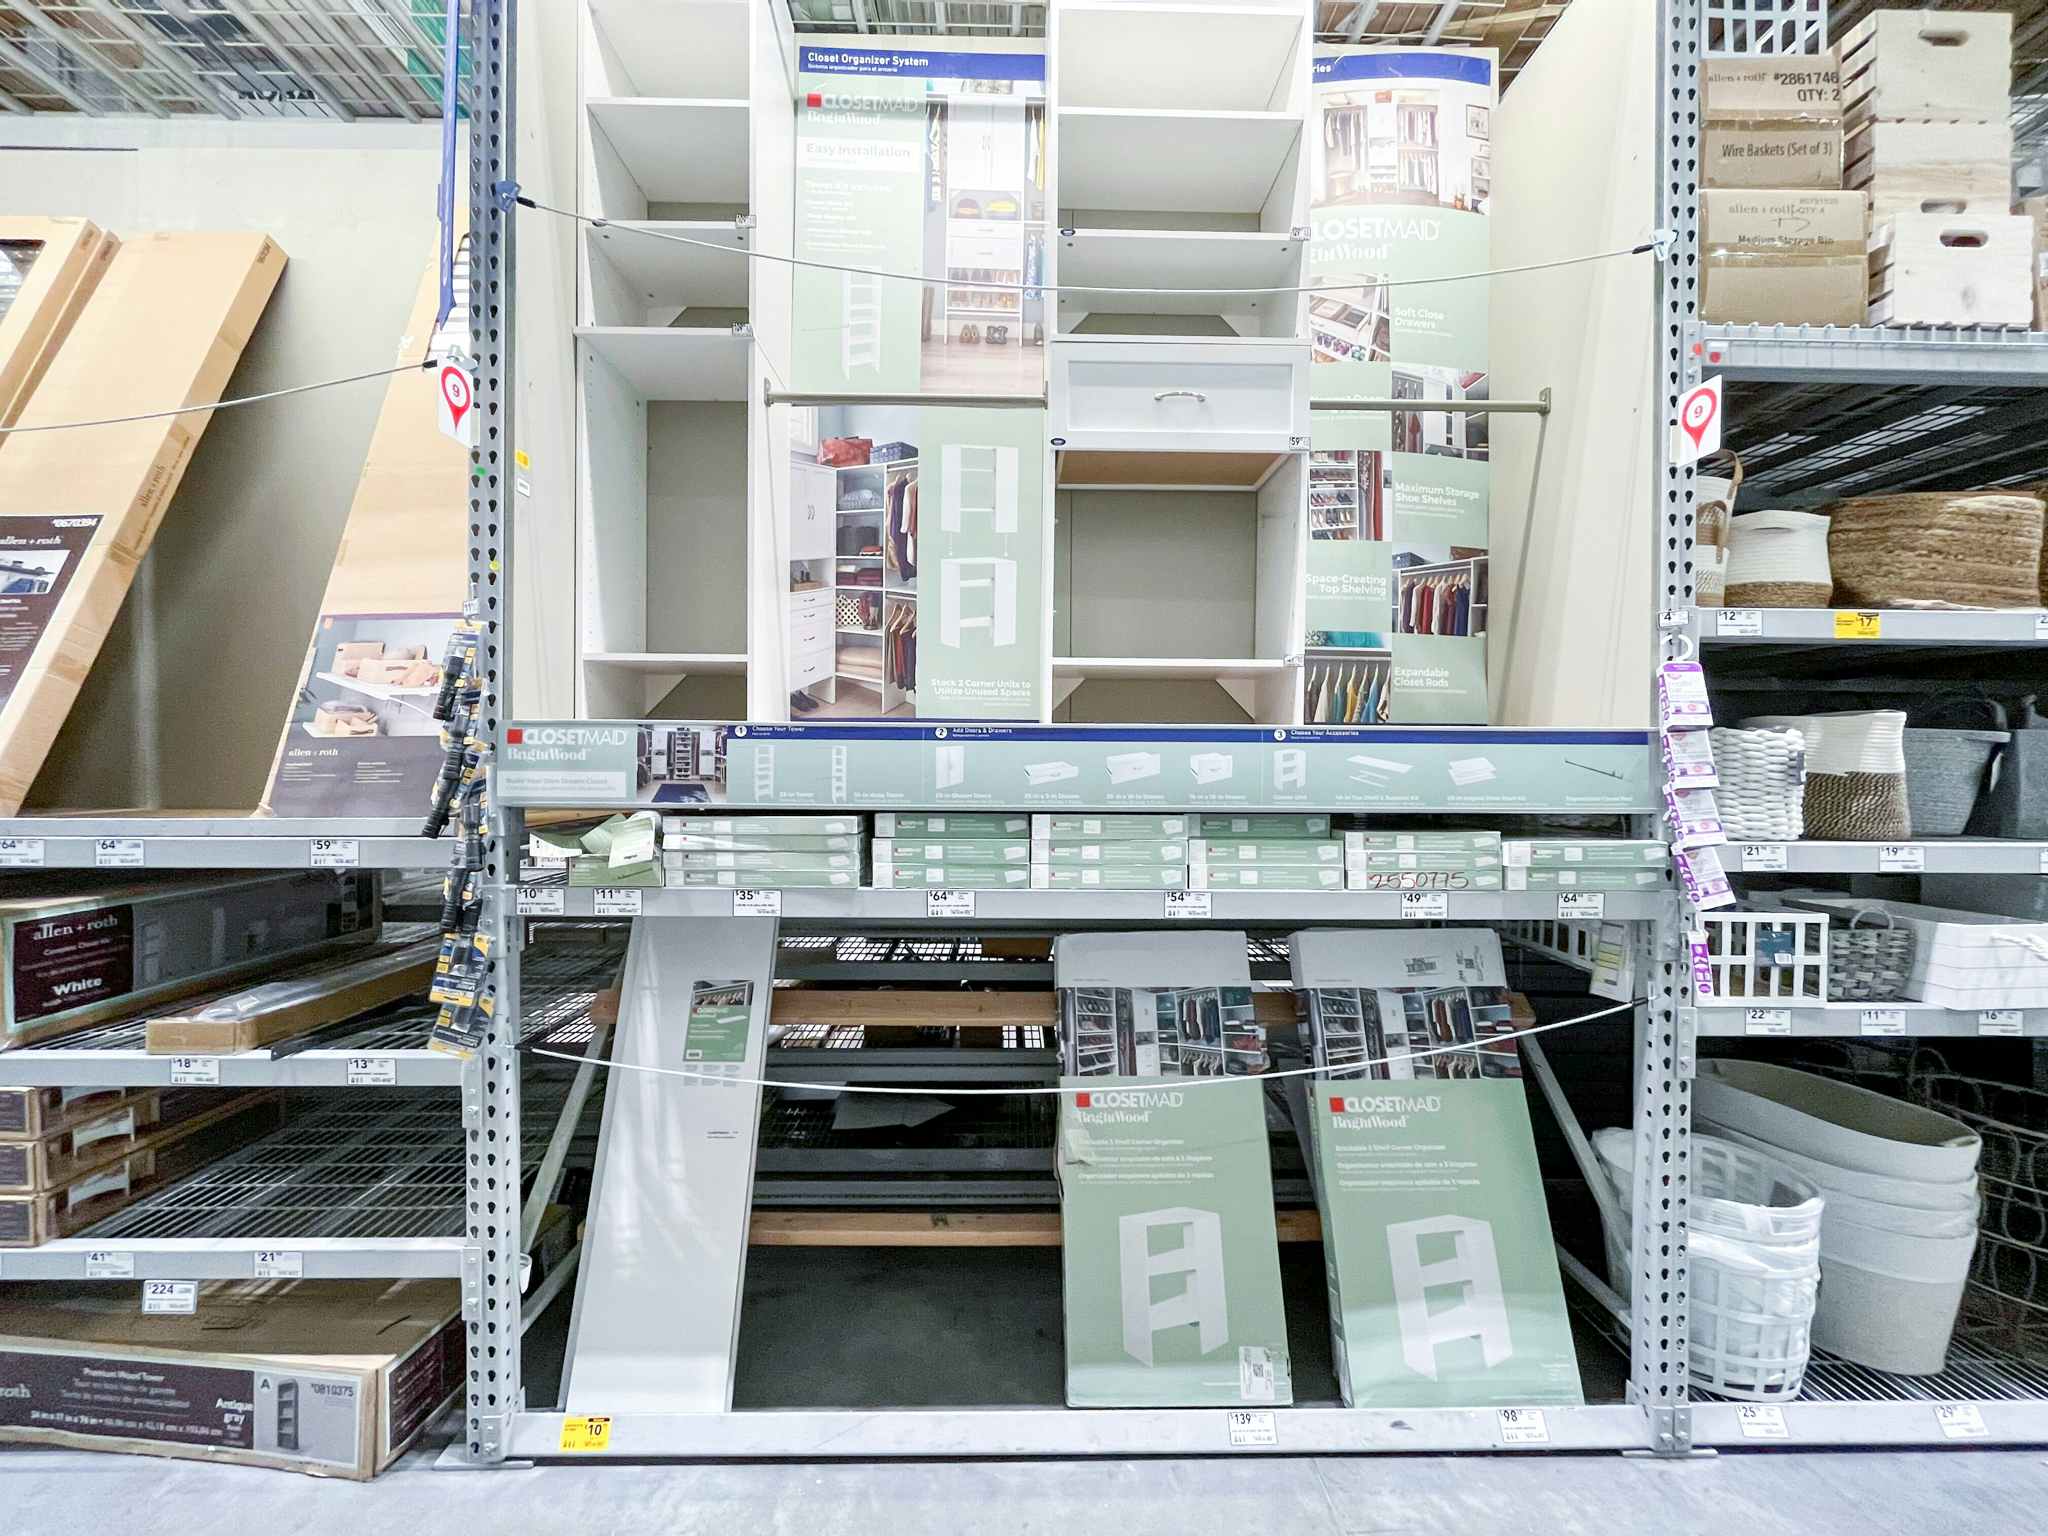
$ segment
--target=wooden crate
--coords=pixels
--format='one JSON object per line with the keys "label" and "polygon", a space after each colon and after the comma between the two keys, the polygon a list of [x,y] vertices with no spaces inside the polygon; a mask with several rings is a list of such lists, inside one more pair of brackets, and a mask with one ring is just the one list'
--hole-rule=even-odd
{"label": "wooden crate", "polygon": [[1869,193],[1874,219],[1881,221],[1895,213],[1991,214],[2007,212],[2011,182],[2012,138],[2010,123],[1869,121],[1848,138],[1843,184]]}
{"label": "wooden crate", "polygon": [[0,1140],[0,1194],[24,1194],[48,1192],[70,1184],[102,1165],[115,1161],[141,1145],[160,1119],[162,1094],[158,1089],[125,1094],[112,1103],[101,1105],[95,1114],[78,1117],[69,1124],[28,1140]]}
{"label": "wooden crate", "polygon": [[1883,10],[1868,16],[1839,41],[1845,123],[1851,130],[1869,120],[2002,122],[2008,116],[2012,73],[2012,16],[2003,12]]}
{"label": "wooden crate", "polygon": [[1870,324],[1883,326],[1946,325],[2028,328],[2033,316],[2032,223],[2027,217],[2002,213],[1985,217],[1898,213],[1874,227],[1869,244]]}

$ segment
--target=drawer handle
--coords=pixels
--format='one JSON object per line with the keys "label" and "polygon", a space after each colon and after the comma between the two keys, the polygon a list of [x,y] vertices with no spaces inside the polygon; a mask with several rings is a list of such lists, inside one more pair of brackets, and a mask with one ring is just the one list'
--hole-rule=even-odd
{"label": "drawer handle", "polygon": [[1176,398],[1184,398],[1206,403],[1207,397],[1205,393],[1195,390],[1182,388],[1155,392],[1154,399],[1156,403]]}

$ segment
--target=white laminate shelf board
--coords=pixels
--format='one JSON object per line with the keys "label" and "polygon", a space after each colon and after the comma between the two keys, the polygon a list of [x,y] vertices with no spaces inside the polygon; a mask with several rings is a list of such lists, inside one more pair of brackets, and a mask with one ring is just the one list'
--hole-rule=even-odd
{"label": "white laminate shelf board", "polygon": [[1070,107],[1151,107],[1211,111],[1264,111],[1286,106],[1285,75],[1292,69],[1305,18],[1299,7],[1181,4],[1114,3],[1063,5],[1058,28],[1059,98]]}
{"label": "white laminate shelf board", "polygon": [[629,84],[636,94],[645,96],[730,98],[747,96],[749,88],[749,0],[587,0],[596,32],[613,56],[606,71],[615,87]]}
{"label": "white laminate shelf board", "polygon": [[[602,228],[587,228],[585,234],[591,260],[608,262],[626,284],[648,305],[745,307],[749,299],[749,267],[747,236],[729,221],[615,221]],[[714,244],[722,249],[713,250],[656,235],[676,236]]]}
{"label": "white laminate shelf board", "polygon": [[1301,132],[1304,120],[1298,115],[1269,112],[1208,112],[1156,109],[1062,108],[1059,112],[1058,188],[1062,207],[1114,210],[1231,213],[1255,213],[1262,208]]}
{"label": "white laminate shelf board", "polygon": [[1291,660],[1251,658],[1208,658],[1054,657],[1053,670],[1055,678],[1111,678],[1165,680],[1249,679],[1282,673],[1295,664]]}
{"label": "white laminate shelf board", "polygon": [[581,343],[604,358],[645,400],[742,401],[746,398],[750,338],[733,334],[729,328],[683,328],[578,326]]}
{"label": "white laminate shelf board", "polygon": [[745,204],[749,196],[749,105],[745,99],[605,97],[589,99],[586,104],[594,133],[602,134],[649,202]]}
{"label": "white laminate shelf board", "polygon": [[747,668],[746,653],[584,652],[582,659],[587,666],[601,666],[638,674],[681,677],[693,675],[744,675]]}
{"label": "white laminate shelf board", "polygon": [[1302,244],[1289,234],[1150,230],[1078,229],[1059,238],[1060,309],[1073,313],[1224,314],[1294,303],[1291,294],[1230,295],[1192,291],[1183,296],[1110,294],[1069,288],[1074,284],[1098,284],[1114,288],[1215,289],[1281,288],[1299,285]]}

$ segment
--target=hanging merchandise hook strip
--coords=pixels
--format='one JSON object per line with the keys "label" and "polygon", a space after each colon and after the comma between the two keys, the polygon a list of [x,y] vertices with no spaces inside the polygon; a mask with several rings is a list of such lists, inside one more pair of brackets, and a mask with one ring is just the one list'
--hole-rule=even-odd
{"label": "hanging merchandise hook strip", "polygon": [[[607,1069],[647,1073],[659,1076],[713,1081],[723,1085],[740,1085],[810,1091],[932,1096],[950,1099],[965,1096],[1048,1096],[1110,1090],[1127,1084],[1122,1079],[1110,1078],[1082,1087],[962,1087],[944,1088],[804,1082],[730,1075],[713,1070],[680,1069],[606,1060],[594,1063]],[[1490,1037],[1486,1040],[1404,1054],[1399,1060],[1404,1062],[1476,1052],[1512,1041],[1590,1022],[1633,1010],[1648,1000],[1640,997],[1591,1013]],[[1324,1067],[1305,1067],[1237,1077],[1170,1079],[1175,1089],[1192,1089],[1253,1081],[1266,1082],[1296,1077],[1321,1076],[1340,1081],[1356,1080],[1349,1075],[1340,1078]],[[591,1060],[586,1056],[527,1045],[526,1053],[583,1066]],[[1356,1069],[1389,1064],[1396,1058],[1372,1058],[1345,1064],[1346,1074]]]}
{"label": "hanging merchandise hook strip", "polygon": [[418,361],[317,382],[283,388],[252,395],[143,413],[91,420],[0,428],[0,439],[10,435],[116,425],[226,409],[399,374],[422,371],[433,366],[435,360],[430,356]]}
{"label": "hanging merchandise hook strip", "polygon": [[[1501,268],[1423,278],[1393,279],[1364,284],[1356,282],[1261,287],[1127,287],[1097,284],[974,282],[976,291],[1011,292],[1032,296],[1066,292],[1114,296],[1208,296],[1225,297],[1350,292],[1365,287],[1385,289],[1437,285],[1537,272],[1617,258],[1655,253],[1659,249],[1654,239],[1628,247]],[[960,287],[953,278],[817,261],[744,248],[651,229],[544,204],[522,193],[514,199],[519,206],[597,228],[614,228],[643,237],[694,246],[750,260],[773,262],[793,267],[920,283],[925,286]]]}

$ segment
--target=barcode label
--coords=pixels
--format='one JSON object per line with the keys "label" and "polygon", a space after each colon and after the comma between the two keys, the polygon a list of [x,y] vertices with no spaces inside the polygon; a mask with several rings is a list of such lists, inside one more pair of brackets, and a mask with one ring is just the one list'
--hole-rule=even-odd
{"label": "barcode label", "polygon": [[1240,1382],[1240,1397],[1241,1401],[1270,1403],[1275,1400],[1275,1374],[1268,1348],[1257,1346],[1241,1346],[1239,1350]]}

